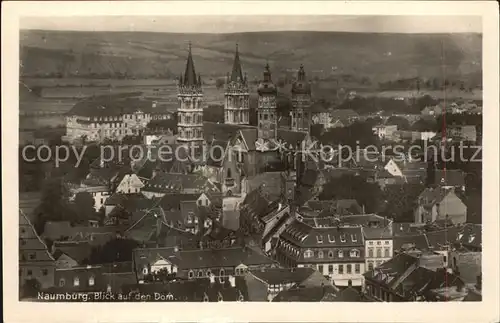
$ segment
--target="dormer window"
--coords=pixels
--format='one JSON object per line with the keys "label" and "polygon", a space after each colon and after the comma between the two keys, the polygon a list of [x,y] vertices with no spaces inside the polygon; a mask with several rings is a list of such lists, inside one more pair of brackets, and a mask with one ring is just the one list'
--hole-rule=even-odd
{"label": "dormer window", "polygon": [[317,237],[317,242],[321,244],[322,242],[323,244],[323,236],[319,235]]}
{"label": "dormer window", "polygon": [[324,254],[323,251],[319,251],[318,254],[318,258],[324,258]]}
{"label": "dormer window", "polygon": [[351,234],[351,238],[352,242],[357,242],[357,235],[355,234]]}
{"label": "dormer window", "polygon": [[463,236],[463,233],[459,233],[457,239],[457,240],[461,240]]}
{"label": "dormer window", "polygon": [[89,282],[89,286],[94,286],[95,282],[95,278],[94,276],[90,276],[89,279],[88,284]]}
{"label": "dormer window", "polygon": [[468,242],[471,243],[474,241],[475,237],[474,233],[472,236],[471,234],[468,238]]}
{"label": "dormer window", "polygon": [[341,250],[338,251],[338,256],[339,258],[343,258],[343,251]]}
{"label": "dormer window", "polygon": [[335,236],[329,234],[328,237],[329,242],[331,243],[335,243]]}
{"label": "dormer window", "polygon": [[59,286],[62,287],[65,285],[65,280],[66,279],[62,278],[59,280]]}
{"label": "dormer window", "polygon": [[329,258],[333,258],[334,256],[334,252],[333,251],[329,251],[328,256]]}
{"label": "dormer window", "polygon": [[73,285],[75,286],[79,286],[79,281],[80,283],[79,278],[77,275],[76,277],[74,277]]}
{"label": "dormer window", "polygon": [[191,279],[195,278],[194,277],[194,271],[193,270],[189,270],[188,274],[188,278]]}
{"label": "dormer window", "polygon": [[306,250],[304,253],[304,258],[312,258],[313,256],[313,251],[309,250]]}
{"label": "dormer window", "polygon": [[346,239],[345,235],[341,235],[340,237],[340,241],[343,243],[347,242],[346,241]]}

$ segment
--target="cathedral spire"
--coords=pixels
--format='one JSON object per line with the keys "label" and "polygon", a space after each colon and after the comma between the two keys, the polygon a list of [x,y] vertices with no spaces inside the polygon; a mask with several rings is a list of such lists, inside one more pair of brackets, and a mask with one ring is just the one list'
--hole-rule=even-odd
{"label": "cathedral spire", "polygon": [[183,81],[183,85],[186,86],[196,86],[197,84],[197,80],[193,59],[192,57],[191,42],[189,42],[188,49],[188,55],[185,72]]}
{"label": "cathedral spire", "polygon": [[298,72],[298,81],[305,81],[305,73],[303,64],[301,64]]}
{"label": "cathedral spire", "polygon": [[236,44],[235,56],[231,75],[230,81],[235,82],[242,82],[243,80],[243,76],[241,64],[239,56],[239,53],[238,44]]}
{"label": "cathedral spire", "polygon": [[271,76],[270,67],[268,62],[266,62],[266,64],[265,69],[263,74],[264,76],[264,82],[271,82],[272,80],[271,81]]}

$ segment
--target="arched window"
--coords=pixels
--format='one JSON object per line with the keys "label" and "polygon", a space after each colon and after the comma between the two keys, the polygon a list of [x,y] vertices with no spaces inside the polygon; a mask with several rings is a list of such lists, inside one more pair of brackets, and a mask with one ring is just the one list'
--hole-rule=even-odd
{"label": "arched window", "polygon": [[350,251],[350,257],[354,257],[353,258],[361,256],[360,255],[360,254],[359,250],[355,249],[354,249]]}
{"label": "arched window", "polygon": [[77,275],[76,278],[75,276],[73,282],[74,286],[79,286],[79,281],[80,283],[79,278]]}
{"label": "arched window", "polygon": [[188,278],[190,279],[194,278],[194,274],[193,270],[189,270],[188,274]]}
{"label": "arched window", "polygon": [[343,258],[343,251],[341,250],[338,251],[338,256],[339,258]]}
{"label": "arched window", "polygon": [[198,276],[199,278],[203,277],[203,271],[201,270],[198,271]]}
{"label": "arched window", "polygon": [[309,250],[306,250],[304,253],[304,258],[309,258],[313,257],[313,251]]}
{"label": "arched window", "polygon": [[318,258],[323,258],[324,256],[324,255],[323,251],[319,251],[318,254]]}
{"label": "arched window", "polygon": [[65,285],[65,280],[66,279],[62,278],[59,280],[59,286],[62,287]]}
{"label": "arched window", "polygon": [[232,178],[232,175],[231,170],[229,167],[227,170],[227,178]]}
{"label": "arched window", "polygon": [[89,282],[89,286],[94,286],[95,282],[95,278],[94,276],[90,276],[89,279],[88,284]]}
{"label": "arched window", "polygon": [[333,251],[329,251],[328,253],[328,257],[331,258],[335,257],[334,256],[334,252]]}

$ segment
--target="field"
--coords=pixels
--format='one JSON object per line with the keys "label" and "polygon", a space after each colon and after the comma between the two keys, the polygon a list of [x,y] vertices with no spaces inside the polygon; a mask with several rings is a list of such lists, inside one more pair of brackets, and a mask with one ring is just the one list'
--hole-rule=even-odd
{"label": "field", "polygon": [[[244,71],[248,73],[250,80],[259,79],[267,60],[271,66],[276,79],[303,63],[310,77],[324,77],[347,74],[369,77],[375,84],[381,81],[414,76],[431,77],[441,76],[445,67],[448,77],[459,76],[464,78],[481,72],[481,46],[482,38],[480,34],[374,34],[331,32],[267,32],[220,34],[183,34],[161,33],[38,31],[21,31],[20,42],[21,75],[25,76],[45,77],[56,74],[64,78],[68,77],[91,78],[93,83],[102,82],[96,78],[111,78],[116,75],[129,78],[134,77],[138,79],[152,78],[175,79],[184,69],[188,39],[192,43],[196,70],[206,80],[223,76],[230,71],[236,42],[238,43]],[[441,59],[443,50],[446,54],[446,60]]]}

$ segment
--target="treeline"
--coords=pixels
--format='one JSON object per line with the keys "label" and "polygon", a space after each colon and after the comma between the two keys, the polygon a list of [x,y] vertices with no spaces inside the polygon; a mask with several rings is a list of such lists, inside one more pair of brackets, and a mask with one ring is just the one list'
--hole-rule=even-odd
{"label": "treeline", "polygon": [[406,78],[377,83],[379,88],[379,89],[384,91],[393,90],[415,90],[419,91],[424,89],[427,90],[435,90],[454,89],[466,92],[471,92],[476,88],[482,89],[482,80],[471,80],[467,81],[456,79],[444,78],[446,79],[438,78],[432,78],[426,79],[416,77],[418,78]]}
{"label": "treeline", "polygon": [[387,114],[394,114],[392,113],[401,114],[420,114],[425,107],[434,106],[440,102],[428,95],[426,95],[421,97],[404,100],[397,100],[392,98],[374,97],[356,97],[352,99],[345,100],[335,108],[340,109],[351,109],[362,115],[363,114],[372,114],[381,111],[385,112]]}

